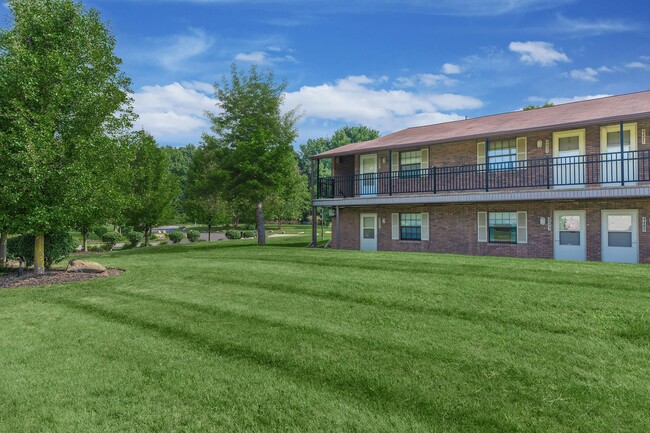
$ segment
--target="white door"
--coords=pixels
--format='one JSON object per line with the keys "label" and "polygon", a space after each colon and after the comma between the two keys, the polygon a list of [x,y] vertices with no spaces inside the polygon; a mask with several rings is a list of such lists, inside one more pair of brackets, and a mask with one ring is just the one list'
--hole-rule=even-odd
{"label": "white door", "polygon": [[[634,183],[638,178],[638,156],[636,152],[636,124],[624,124],[623,145],[624,156],[621,155],[620,125],[610,126],[601,128],[601,149],[603,161],[600,168],[601,182],[605,184],[620,185],[623,179],[623,167],[625,172],[624,177],[626,183]],[[621,162],[625,157],[625,163]]]}
{"label": "white door", "polygon": [[586,251],[586,215],[585,211],[556,211],[554,214],[554,258],[560,260],[586,260],[587,256]]}
{"label": "white door", "polygon": [[367,251],[377,251],[377,214],[369,214],[365,213],[360,215],[360,250]]}
{"label": "white door", "polygon": [[361,178],[360,191],[360,195],[377,195],[377,154],[371,154],[369,155],[361,155],[360,160],[360,172]]}
{"label": "white door", "polygon": [[602,210],[602,225],[601,229],[602,243],[602,261],[607,262],[634,263],[638,263],[638,210]]}
{"label": "white door", "polygon": [[553,174],[554,185],[559,188],[566,187],[583,187],[585,180],[585,129],[565,131],[553,134],[554,146]]}

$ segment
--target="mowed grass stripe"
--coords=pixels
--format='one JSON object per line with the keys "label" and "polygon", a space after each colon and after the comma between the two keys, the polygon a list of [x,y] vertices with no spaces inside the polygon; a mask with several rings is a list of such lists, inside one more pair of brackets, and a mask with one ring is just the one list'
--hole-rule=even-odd
{"label": "mowed grass stripe", "polygon": [[[6,405],[14,410],[0,417],[0,427],[16,427],[38,413],[49,430],[72,431],[138,430],[235,431],[643,431],[648,424],[649,329],[642,313],[649,310],[647,292],[637,280],[648,267],[561,263],[538,261],[390,253],[370,254],[289,247],[297,242],[273,241],[278,243],[262,250],[247,243],[166,247],[113,254],[102,258],[103,263],[128,269],[123,276],[68,286],[0,292],[0,340],[9,349],[0,355],[12,367],[0,386],[17,394]],[[567,284],[561,268],[566,268],[581,286]],[[84,369],[101,371],[99,382],[90,374],[73,374]],[[34,388],[19,386],[27,378],[44,386]],[[533,272],[545,276],[541,282],[530,281]],[[614,288],[601,284],[612,275]],[[499,282],[498,273],[508,275],[520,272]],[[94,382],[103,385],[90,394]]]}

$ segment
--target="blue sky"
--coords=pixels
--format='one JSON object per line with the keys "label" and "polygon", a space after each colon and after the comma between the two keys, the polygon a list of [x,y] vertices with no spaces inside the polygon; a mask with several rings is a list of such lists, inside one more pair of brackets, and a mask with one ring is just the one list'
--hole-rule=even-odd
{"label": "blue sky", "polygon": [[215,110],[211,86],[227,72],[232,61],[244,68],[253,63],[269,67],[288,82],[286,104],[289,109],[298,106],[303,116],[299,124],[299,144],[312,137],[329,136],[342,124],[363,124],[387,133],[407,127],[516,110],[526,105],[551,101],[555,103],[650,89],[650,9],[638,1],[520,0],[363,0],[85,0],[86,5],[98,9],[117,37],[117,53],[124,59],[124,71],[132,78],[138,124],[153,133],[161,144],[180,145],[199,142],[201,132],[209,128],[203,110]]}

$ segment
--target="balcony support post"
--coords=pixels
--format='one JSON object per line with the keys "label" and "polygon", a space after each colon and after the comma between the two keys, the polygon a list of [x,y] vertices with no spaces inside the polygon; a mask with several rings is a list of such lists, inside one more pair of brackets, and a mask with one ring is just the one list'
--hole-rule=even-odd
{"label": "balcony support post", "polygon": [[546,183],[547,189],[550,189],[551,183],[550,169],[551,167],[550,161],[550,157],[547,156],[546,159]]}
{"label": "balcony support post", "polygon": [[314,161],[312,158],[311,163],[311,187],[312,209],[311,215],[312,217],[312,241],[310,246],[314,248],[317,246],[317,209],[314,203],[315,196],[314,177],[315,173],[314,172]]}
{"label": "balcony support post", "polygon": [[489,159],[489,140],[487,137],[485,140],[485,188],[486,192],[489,192],[489,166],[490,168]]}
{"label": "balcony support post", "polygon": [[388,186],[389,196],[392,196],[392,188],[393,190],[392,181],[392,154],[392,150],[388,150]]}
{"label": "balcony support post", "polygon": [[433,184],[433,193],[436,194],[437,194],[437,166],[433,166],[432,168]]}
{"label": "balcony support post", "polygon": [[624,125],[622,120],[620,123],[620,141],[621,163],[621,186],[625,186],[625,163],[624,142]]}

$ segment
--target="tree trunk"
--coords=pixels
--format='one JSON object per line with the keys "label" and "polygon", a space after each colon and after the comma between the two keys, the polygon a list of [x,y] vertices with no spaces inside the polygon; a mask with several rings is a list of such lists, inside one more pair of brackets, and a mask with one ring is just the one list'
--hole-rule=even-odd
{"label": "tree trunk", "polygon": [[211,240],[211,227],[213,226],[209,225],[208,226],[208,242],[212,241]]}
{"label": "tree trunk", "polygon": [[44,234],[38,234],[35,236],[34,255],[34,274],[39,275],[44,274],[45,272],[44,244]]}
{"label": "tree trunk", "polygon": [[258,202],[256,209],[257,222],[258,238],[258,245],[263,247],[266,243],[265,234],[265,227],[263,211],[262,202]]}
{"label": "tree trunk", "polygon": [[278,227],[279,231],[282,231],[283,221],[284,220],[280,219],[278,221]]}
{"label": "tree trunk", "polygon": [[144,246],[146,247],[149,245],[150,229],[146,227],[144,229]]}
{"label": "tree trunk", "polygon": [[7,243],[8,235],[5,231],[0,234],[0,267],[4,267],[6,265],[7,247]]}
{"label": "tree trunk", "polygon": [[87,252],[88,251],[87,246],[88,231],[87,230],[83,230],[81,231],[82,237],[82,250],[83,252]]}

